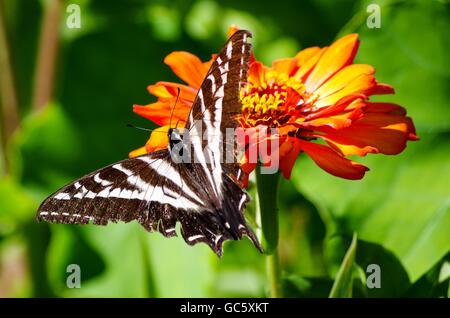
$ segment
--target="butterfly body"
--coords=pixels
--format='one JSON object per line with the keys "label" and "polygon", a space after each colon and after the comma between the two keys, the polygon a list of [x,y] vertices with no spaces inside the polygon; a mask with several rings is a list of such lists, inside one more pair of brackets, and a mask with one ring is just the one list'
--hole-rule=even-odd
{"label": "butterfly body", "polygon": [[184,138],[185,135],[179,129],[175,128],[170,128],[168,131],[168,140],[169,138],[168,149],[174,162],[180,163],[182,162],[187,163],[191,163],[189,143],[185,141],[189,138]]}
{"label": "butterfly body", "polygon": [[[98,225],[105,225],[110,222],[137,220],[147,231],[158,231],[167,237],[176,236],[176,223],[180,223],[181,235],[190,246],[200,242],[208,244],[218,255],[222,255],[222,243],[226,240],[239,240],[246,234],[260,251],[261,246],[245,220],[243,212],[249,197],[238,182],[241,171],[237,162],[223,162],[222,145],[225,141],[224,136],[225,128],[233,128],[237,125],[232,118],[240,109],[239,90],[241,81],[245,79],[250,48],[247,39],[251,34],[247,31],[238,31],[229,40],[212,65],[197,95],[183,131],[172,127],[168,132],[169,141],[168,148],[134,158],[126,159],[93,172],[69,184],[56,192],[45,200],[38,209],[37,219],[57,223],[68,223],[85,224],[91,222]],[[224,151],[235,152],[234,147]],[[215,138],[202,138],[207,134]]]}

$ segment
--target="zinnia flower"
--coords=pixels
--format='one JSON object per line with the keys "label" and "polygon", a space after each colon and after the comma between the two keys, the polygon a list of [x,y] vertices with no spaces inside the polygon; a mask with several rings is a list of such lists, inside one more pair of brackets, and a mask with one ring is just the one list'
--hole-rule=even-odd
{"label": "zinnia flower", "polygon": [[[368,101],[371,95],[394,93],[394,89],[389,85],[378,83],[374,77],[375,69],[368,64],[352,64],[359,45],[358,34],[350,34],[338,40],[328,47],[313,47],[302,50],[295,57],[275,60],[269,68],[253,58],[249,66],[248,82],[241,89],[242,113],[236,118],[242,128],[254,137],[247,141],[250,145],[256,145],[266,138],[261,138],[260,132],[266,133],[271,128],[277,128],[277,134],[268,137],[278,139],[278,149],[272,149],[263,163],[269,162],[272,155],[279,156],[279,168],[285,178],[289,178],[296,159],[301,152],[306,153],[322,169],[333,175],[348,179],[361,179],[369,168],[345,157],[353,155],[364,156],[369,153],[397,154],[405,150],[407,140],[418,140],[411,118],[407,117],[405,109],[397,104]],[[203,63],[193,54],[185,52],[173,52],[166,57],[164,61],[187,85],[165,82],[159,82],[148,87],[149,92],[158,98],[157,102],[144,106],[134,105],[134,112],[162,126],[155,131],[167,132],[172,110],[179,90],[180,95],[172,120],[172,127],[178,122],[178,127],[183,126],[197,92],[213,60]],[[132,157],[167,147],[167,134],[153,132],[145,146],[130,153]],[[256,163],[249,160],[247,151],[241,161],[242,168],[248,174],[256,168]]]}

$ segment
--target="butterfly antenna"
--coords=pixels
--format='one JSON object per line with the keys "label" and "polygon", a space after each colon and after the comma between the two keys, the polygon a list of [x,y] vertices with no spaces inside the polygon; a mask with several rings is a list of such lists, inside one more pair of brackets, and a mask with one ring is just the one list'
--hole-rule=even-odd
{"label": "butterfly antenna", "polygon": [[125,126],[133,128],[140,130],[151,132],[155,132],[166,133],[166,132],[159,131],[155,131],[152,129],[150,129],[146,128],[133,125],[134,124],[127,123],[127,125]]}
{"label": "butterfly antenna", "polygon": [[171,112],[169,123],[169,128],[173,127],[171,125],[172,119],[176,105],[178,101],[180,94],[180,88],[177,88],[177,95],[176,100]]}

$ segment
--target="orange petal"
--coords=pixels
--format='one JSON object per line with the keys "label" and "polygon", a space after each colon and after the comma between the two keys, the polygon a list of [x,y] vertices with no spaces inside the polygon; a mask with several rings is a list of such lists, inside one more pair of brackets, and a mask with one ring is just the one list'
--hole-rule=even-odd
{"label": "orange petal", "polygon": [[[288,140],[280,146],[280,169],[283,175],[286,179],[290,179],[292,169],[301,150],[299,139],[295,138],[288,138]],[[288,152],[286,150],[289,148]]]}
{"label": "orange petal", "polygon": [[233,24],[229,27],[228,32],[228,38],[231,38],[232,35],[235,35],[233,34],[240,30],[240,29],[237,25]]}
{"label": "orange petal", "polygon": [[415,127],[413,122],[411,118],[410,117],[406,117],[406,122],[408,126],[408,132],[409,132],[408,136],[408,140],[415,141],[419,140],[421,139],[417,136]]}
{"label": "orange petal", "polygon": [[300,127],[312,129],[314,131],[318,131],[327,133],[342,129],[351,126],[353,122],[364,116],[364,112],[358,108],[352,109],[354,110],[338,113],[340,114],[327,117],[320,117],[312,120],[304,121],[300,121],[297,123]]}
{"label": "orange petal", "polygon": [[332,175],[343,178],[355,180],[363,178],[364,175],[369,169],[363,165],[356,163],[341,156],[329,147],[299,139],[301,149],[310,156],[317,165]]}
{"label": "orange petal", "polygon": [[295,78],[300,79],[304,82],[307,77],[311,72],[314,68],[324,53],[327,51],[328,47],[327,47],[322,48],[322,49],[314,51],[313,55],[307,59],[305,59],[304,63],[298,64],[301,66],[298,70],[295,75]]}
{"label": "orange petal", "polygon": [[318,89],[315,93],[320,96],[319,99],[320,100],[343,89],[350,83],[355,80],[362,75],[370,75],[374,74],[375,70],[372,66],[365,64],[353,64],[345,67],[338,72],[333,76]]}
{"label": "orange petal", "polygon": [[366,101],[368,97],[367,95],[361,94],[360,93],[360,98],[355,100],[347,106],[346,110],[362,109],[363,108],[366,106]]}
{"label": "orange petal", "polygon": [[288,133],[297,131],[298,130],[298,126],[293,124],[288,124],[281,126],[278,130],[278,132],[280,136],[284,136],[288,135]]}
{"label": "orange petal", "polygon": [[268,126],[259,125],[255,127],[246,128],[238,127],[236,129],[236,139],[238,144],[242,147],[244,147],[249,144],[253,145],[258,143],[263,139],[267,137],[267,134]]}
{"label": "orange petal", "polygon": [[292,76],[297,70],[297,60],[292,58],[283,58],[285,59],[280,59],[273,61],[272,65],[272,69],[276,71],[280,74],[287,74],[288,76]]}
{"label": "orange petal", "polygon": [[178,122],[185,122],[189,114],[190,110],[190,105],[183,103],[178,102],[174,111],[172,113],[172,109],[174,105],[174,101],[172,102],[159,101],[145,106],[137,105],[133,105],[133,111],[137,114],[145,118],[149,119],[155,123],[160,126],[169,125],[172,120],[172,124]]}
{"label": "orange petal", "polygon": [[335,103],[346,96],[359,94],[370,95],[369,93],[373,88],[376,84],[375,78],[371,75],[367,74],[362,74],[353,80],[336,92],[324,98],[319,99],[318,101],[314,103],[314,107],[323,107],[335,104]]}
{"label": "orange petal", "polygon": [[369,153],[378,153],[378,151],[375,147],[369,146],[359,146],[351,144],[345,144],[339,143],[334,140],[331,139],[324,136],[319,136],[323,139],[335,150],[345,156],[353,155],[364,156]]}
{"label": "orange petal", "polygon": [[169,140],[168,135],[168,131],[170,127],[169,125],[166,125],[153,130],[150,137],[145,146],[146,149],[148,153],[156,151],[167,148]]}
{"label": "orange petal", "polygon": [[251,162],[246,154],[244,154],[240,161],[240,166],[246,175],[250,174],[256,167],[257,165],[257,163]]}
{"label": "orange petal", "polygon": [[159,98],[163,98],[167,99],[170,98],[176,98],[178,95],[178,89],[180,93],[179,99],[186,101],[193,102],[197,94],[197,90],[191,87],[184,85],[176,83],[166,82],[161,81],[153,85],[148,85],[147,89],[151,94]]}
{"label": "orange petal", "polygon": [[326,107],[319,108],[319,110],[307,116],[306,115],[306,120],[310,120],[321,117],[329,116],[341,113],[342,112],[347,109],[348,106],[353,103],[356,99],[366,98],[366,96],[362,94],[350,94],[352,95],[345,96],[339,100],[333,105]]}
{"label": "orange petal", "polygon": [[284,107],[286,112],[293,111],[295,112],[299,103],[302,99],[302,95],[296,90],[290,87],[288,87],[286,91],[286,96],[285,105]]}
{"label": "orange petal", "polygon": [[236,134],[236,139],[240,149],[245,149],[244,156],[240,162],[243,167],[245,172],[248,172],[254,169],[255,165],[259,162],[265,166],[272,166],[276,164],[278,169],[280,155],[279,155],[281,139],[278,133],[271,136],[267,126],[259,125],[258,126],[245,129],[239,127]]}
{"label": "orange petal", "polygon": [[[238,127],[236,131],[236,140],[240,151],[245,149],[244,155],[239,163],[244,167],[243,170],[248,173],[254,169],[253,164],[257,165],[256,164],[258,160],[258,145],[260,132],[259,130],[259,126],[254,127],[243,129],[245,128]],[[249,170],[247,172],[247,166]]]}
{"label": "orange petal", "polygon": [[144,146],[142,147],[141,147],[137,149],[130,152],[128,156],[130,157],[128,158],[132,158],[137,157],[143,155],[147,153],[146,147]]}
{"label": "orange petal", "polygon": [[[306,122],[300,123],[301,126],[307,128],[312,128],[316,130],[323,131],[329,131],[324,127],[330,127],[334,129],[341,129],[350,126],[352,123],[351,119],[347,118],[347,116],[336,116],[334,117],[319,118]],[[325,129],[320,129],[320,128],[324,128]]]}
{"label": "orange petal", "polygon": [[381,113],[387,113],[399,115],[406,115],[406,109],[401,106],[393,103],[373,102],[365,102],[364,105],[364,109],[366,112]]}
{"label": "orange petal", "polygon": [[357,51],[359,45],[358,34],[350,34],[338,40],[331,45],[322,56],[313,70],[306,80],[305,85],[308,92],[313,92],[317,89],[334,74],[344,67],[351,64]]}
{"label": "orange petal", "polygon": [[185,82],[191,86],[191,87],[198,88],[200,87],[206,74],[208,70],[203,64],[201,60],[196,56],[188,52],[180,51],[175,51],[170,54],[164,59],[164,63],[170,66],[174,73]]}
{"label": "orange petal", "polygon": [[260,62],[254,61],[256,62],[251,63],[248,72],[248,82],[249,82],[256,86],[262,86],[262,84],[265,84],[265,69],[264,65]]}
{"label": "orange petal", "polygon": [[[326,135],[327,140],[332,142],[335,146],[339,147],[344,155],[359,154],[368,150],[367,146],[377,149],[368,152],[379,152],[390,155],[402,152],[406,146],[406,142],[410,136],[410,132],[415,135],[411,130],[409,119],[403,116],[379,113],[368,113],[360,119],[356,121],[349,127],[330,133]],[[351,145],[352,148],[346,147]],[[339,145],[343,145],[341,148]]]}
{"label": "orange petal", "polygon": [[370,95],[385,94],[394,94],[395,92],[394,88],[388,84],[378,83],[370,90]]}
{"label": "orange petal", "polygon": [[258,147],[259,159],[262,165],[269,167],[271,166],[278,170],[280,161],[280,151],[281,151],[280,147],[283,143],[285,138],[280,138],[280,135],[274,136],[269,136],[260,137],[260,142],[258,143]]}
{"label": "orange petal", "polygon": [[295,58],[297,61],[298,66],[301,66],[306,63],[307,59],[308,60],[318,53],[321,49],[318,47],[312,47],[301,50],[295,57]]}

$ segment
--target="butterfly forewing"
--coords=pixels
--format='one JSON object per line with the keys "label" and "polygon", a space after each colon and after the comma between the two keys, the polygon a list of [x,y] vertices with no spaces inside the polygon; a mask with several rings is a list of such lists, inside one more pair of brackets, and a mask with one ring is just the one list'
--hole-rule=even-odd
{"label": "butterfly forewing", "polygon": [[90,221],[96,224],[105,224],[109,221],[115,222],[120,220],[127,222],[140,217],[145,213],[153,191],[158,179],[157,167],[161,161],[169,158],[168,151],[158,151],[140,158],[127,159],[112,165],[103,168],[89,174],[64,187],[48,198],[41,204],[37,217],[44,220],[62,223],[86,223]]}
{"label": "butterfly forewing", "polygon": [[[246,81],[251,48],[251,44],[248,42],[251,37],[251,32],[244,30],[240,30],[235,33],[227,42],[224,47],[216,57],[211,66],[206,76],[198,93],[197,98],[194,102],[186,124],[186,128],[190,129],[196,120],[201,120],[208,124],[203,127],[204,129],[211,125],[217,121],[222,129],[232,127],[236,127],[237,124],[233,117],[241,111],[241,104],[239,96],[242,83]],[[205,110],[209,110],[209,114],[205,114]]]}
{"label": "butterfly forewing", "polygon": [[[202,163],[205,170],[209,169],[213,173],[209,181],[213,188],[206,190],[218,197],[222,197],[221,188],[221,175],[223,171],[238,176],[240,169],[236,162],[237,148],[233,132],[237,125],[234,117],[241,111],[240,92],[241,84],[246,80],[251,48],[249,41],[251,33],[245,30],[236,32],[228,41],[216,58],[206,76],[194,102],[185,127],[190,131],[190,141],[193,147],[194,161]],[[227,129],[233,133],[227,133]]]}

